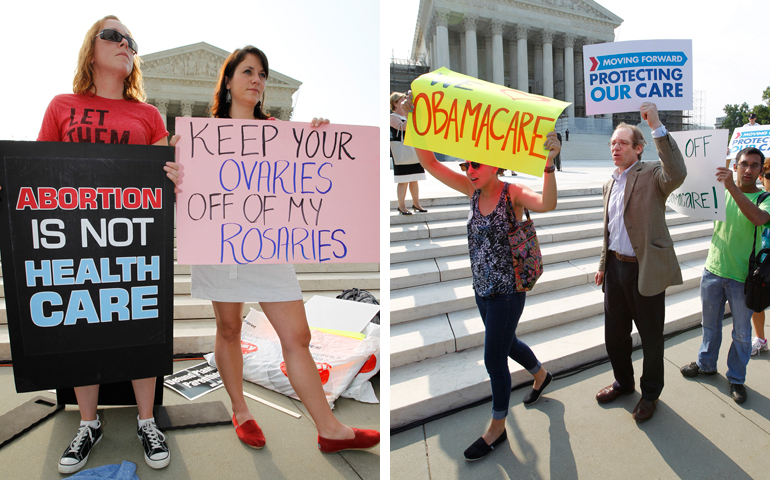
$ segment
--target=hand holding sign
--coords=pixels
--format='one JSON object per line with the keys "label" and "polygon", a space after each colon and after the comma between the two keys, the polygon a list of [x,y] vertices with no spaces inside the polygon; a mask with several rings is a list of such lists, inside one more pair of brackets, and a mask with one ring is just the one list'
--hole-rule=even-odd
{"label": "hand holding sign", "polygon": [[642,119],[647,122],[650,127],[654,130],[660,127],[662,124],[659,118],[657,107],[655,103],[646,102],[642,104],[640,110]]}

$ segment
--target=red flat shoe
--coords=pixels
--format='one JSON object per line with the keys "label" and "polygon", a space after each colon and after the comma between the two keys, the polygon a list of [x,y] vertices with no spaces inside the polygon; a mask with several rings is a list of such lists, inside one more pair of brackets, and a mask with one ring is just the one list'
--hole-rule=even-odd
{"label": "red flat shoe", "polygon": [[342,440],[328,439],[318,436],[318,446],[321,451],[325,453],[333,453],[345,450],[362,450],[369,449],[379,444],[380,440],[380,433],[375,430],[352,428],[356,436],[352,439],[344,439]]}
{"label": "red flat shoe", "polygon": [[265,436],[255,420],[252,419],[247,421],[242,425],[239,426],[236,419],[235,414],[233,414],[232,421],[239,439],[248,446],[257,449],[261,449],[265,446],[266,442]]}

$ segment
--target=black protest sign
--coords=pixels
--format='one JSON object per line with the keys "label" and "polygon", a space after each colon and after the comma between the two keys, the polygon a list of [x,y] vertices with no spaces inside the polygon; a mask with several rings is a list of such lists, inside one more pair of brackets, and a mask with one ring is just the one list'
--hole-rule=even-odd
{"label": "black protest sign", "polygon": [[105,383],[160,376],[172,372],[173,336],[173,183],[164,176],[163,164],[174,159],[174,150],[167,147],[46,142],[5,142],[0,142],[0,244],[7,315],[17,392]]}

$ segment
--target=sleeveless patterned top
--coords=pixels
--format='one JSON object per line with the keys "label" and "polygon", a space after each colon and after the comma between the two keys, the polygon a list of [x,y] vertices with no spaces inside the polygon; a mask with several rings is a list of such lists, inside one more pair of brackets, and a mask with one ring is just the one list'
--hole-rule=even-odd
{"label": "sleeveless patterned top", "polygon": [[484,297],[516,293],[515,278],[510,244],[507,236],[509,225],[506,213],[506,188],[503,188],[496,207],[489,215],[485,216],[480,213],[478,205],[480,190],[476,190],[471,199],[471,211],[467,225],[468,235],[468,243],[470,256],[474,290],[479,296]]}

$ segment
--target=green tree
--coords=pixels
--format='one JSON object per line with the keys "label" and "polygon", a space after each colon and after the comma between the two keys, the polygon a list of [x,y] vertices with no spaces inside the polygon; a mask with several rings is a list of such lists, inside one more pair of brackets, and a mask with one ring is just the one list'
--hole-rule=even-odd
{"label": "green tree", "polygon": [[722,124],[722,128],[729,130],[728,138],[732,138],[733,130],[742,126],[748,122],[748,115],[752,112],[746,102],[741,105],[734,104],[732,105],[725,105],[724,110],[726,117]]}
{"label": "green tree", "polygon": [[760,104],[750,108],[746,102],[741,105],[736,104],[730,105],[725,105],[724,110],[726,117],[721,127],[729,130],[729,138],[732,138],[733,129],[741,127],[750,121],[748,119],[749,114],[753,113],[757,115],[757,123],[764,125],[770,125],[770,86],[763,91],[762,98],[764,104]]}

